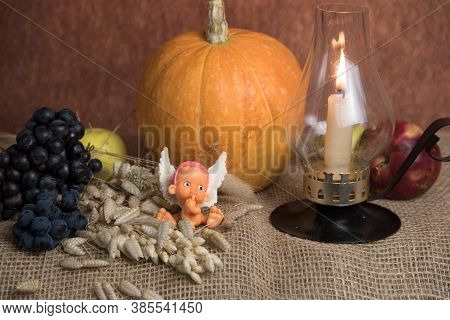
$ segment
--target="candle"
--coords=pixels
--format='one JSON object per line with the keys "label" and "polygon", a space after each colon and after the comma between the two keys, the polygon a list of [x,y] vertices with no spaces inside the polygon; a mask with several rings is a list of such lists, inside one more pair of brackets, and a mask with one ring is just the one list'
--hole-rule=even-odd
{"label": "candle", "polygon": [[352,151],[352,137],[353,127],[348,118],[351,116],[352,109],[352,100],[350,95],[346,95],[345,92],[347,86],[346,71],[346,65],[343,44],[345,43],[344,36],[340,34],[339,39],[341,43],[339,64],[337,69],[336,86],[337,93],[330,95],[328,99],[327,118],[327,127],[325,135],[324,156],[325,172],[332,173],[348,173],[350,170]]}

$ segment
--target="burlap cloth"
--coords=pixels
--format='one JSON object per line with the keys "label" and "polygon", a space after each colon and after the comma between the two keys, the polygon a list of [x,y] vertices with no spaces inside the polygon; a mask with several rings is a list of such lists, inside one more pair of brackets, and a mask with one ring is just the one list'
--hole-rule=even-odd
{"label": "burlap cloth", "polygon": [[[195,285],[187,277],[164,265],[156,266],[150,262],[133,263],[120,258],[107,269],[66,271],[59,268],[59,261],[66,256],[59,248],[50,252],[38,254],[26,253],[17,248],[11,234],[12,221],[0,222],[0,299],[21,299],[26,297],[14,294],[14,287],[18,282],[31,278],[42,279],[42,287],[39,293],[28,297],[36,299],[94,299],[92,288],[94,281],[108,281],[116,285],[123,279],[127,279],[141,287],[151,287],[168,299],[448,299],[450,290],[450,203],[449,196],[450,164],[444,164],[438,182],[423,196],[413,201],[378,201],[384,206],[396,212],[402,221],[401,229],[397,234],[385,240],[370,244],[358,245],[330,245],[298,239],[279,232],[269,223],[270,212],[277,206],[301,196],[301,177],[294,175],[280,177],[276,184],[260,194],[261,200],[265,206],[264,210],[245,217],[226,235],[233,249],[220,255],[225,265],[223,269],[213,274],[203,276],[203,285]],[[441,149],[447,153],[450,148],[450,133],[442,134]],[[105,257],[105,253],[93,248],[88,253],[94,257]],[[225,212],[234,202],[222,202]]]}

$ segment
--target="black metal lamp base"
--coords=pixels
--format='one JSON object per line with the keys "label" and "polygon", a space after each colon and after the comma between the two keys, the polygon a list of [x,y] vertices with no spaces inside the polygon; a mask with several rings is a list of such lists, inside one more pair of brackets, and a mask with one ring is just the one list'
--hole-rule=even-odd
{"label": "black metal lamp base", "polygon": [[366,202],[350,206],[341,207],[320,205],[307,201],[295,201],[283,205],[275,209],[271,215],[271,222],[274,227],[281,231],[297,237],[314,241],[332,243],[365,243],[380,240],[388,237],[399,230],[401,222],[398,216],[390,210],[375,204]]}

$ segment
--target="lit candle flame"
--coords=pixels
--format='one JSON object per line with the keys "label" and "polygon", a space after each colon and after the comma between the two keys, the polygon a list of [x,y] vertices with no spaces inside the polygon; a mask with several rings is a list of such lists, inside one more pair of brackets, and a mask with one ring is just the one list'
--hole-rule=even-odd
{"label": "lit candle flame", "polygon": [[346,72],[346,64],[345,59],[344,50],[343,47],[340,51],[340,57],[338,66],[337,70],[336,85],[336,90],[339,91],[345,91],[346,87],[347,87]]}
{"label": "lit candle flame", "polygon": [[343,49],[345,46],[345,35],[343,31],[340,31],[339,33],[338,40],[332,39],[332,45],[333,49]]}

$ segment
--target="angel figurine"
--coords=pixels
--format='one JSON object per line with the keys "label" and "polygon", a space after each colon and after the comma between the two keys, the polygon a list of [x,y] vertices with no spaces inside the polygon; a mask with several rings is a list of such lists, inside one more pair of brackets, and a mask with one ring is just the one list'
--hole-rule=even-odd
{"label": "angel figurine", "polygon": [[[226,152],[222,153],[214,165],[207,169],[201,164],[193,161],[187,161],[180,164],[176,169],[170,162],[168,150],[166,146],[161,153],[161,157],[159,166],[160,182],[164,198],[171,204],[178,204],[181,208],[181,213],[173,215],[162,207],[157,213],[156,217],[161,220],[166,220],[176,224],[178,220],[184,218],[189,220],[194,228],[201,224],[206,224],[209,228],[213,228],[219,225],[223,219],[223,212],[214,205],[218,201],[217,190],[221,186],[227,172],[226,167]],[[204,215],[201,210],[202,207],[209,207],[210,211],[209,215]]]}

